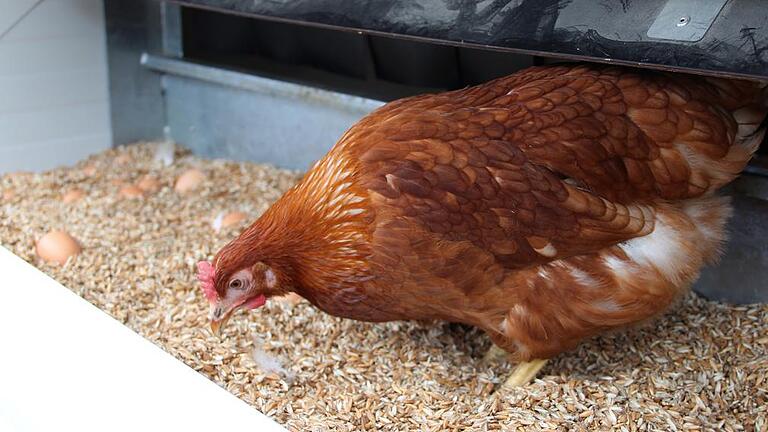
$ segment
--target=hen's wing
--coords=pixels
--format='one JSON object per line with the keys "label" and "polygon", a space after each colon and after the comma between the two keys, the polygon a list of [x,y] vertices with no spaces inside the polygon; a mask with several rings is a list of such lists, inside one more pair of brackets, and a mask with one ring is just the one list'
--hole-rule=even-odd
{"label": "hen's wing", "polygon": [[743,108],[759,112],[758,106],[747,99],[741,86],[731,90],[743,96],[742,102],[723,94],[717,85],[679,82],[675,78],[655,73],[638,74],[621,69],[567,68],[537,68],[474,88],[432,96],[421,96],[386,106],[351,129],[344,140],[354,144],[357,158],[364,164],[362,185],[370,190],[378,210],[410,219],[447,240],[466,240],[494,254],[498,262],[507,267],[518,267],[594,251],[652,231],[654,218],[650,200],[682,198],[701,195],[734,177],[750,157],[751,148],[731,145],[741,137],[733,112]]}
{"label": "hen's wing", "polygon": [[568,184],[547,169],[530,161],[522,151],[504,141],[486,140],[463,140],[459,141],[424,140],[404,146],[378,146],[361,157],[371,167],[362,183],[371,193],[376,211],[385,219],[404,217],[417,221],[419,225],[447,240],[469,240],[477,246],[494,254],[499,262],[508,267],[518,267],[565,256],[599,250],[608,245],[651,232],[653,228],[653,210],[648,206],[637,204],[626,205],[610,201]]}
{"label": "hen's wing", "polygon": [[386,107],[374,116],[382,130],[383,141],[399,142],[433,140],[451,143],[463,140],[502,140],[521,150],[531,162],[545,167],[606,198],[624,203],[657,198],[678,199],[698,196],[721,186],[734,178],[743,168],[758,140],[746,141],[765,115],[762,92],[755,83],[729,81],[596,66],[534,68],[469,89],[437,95],[421,96]]}

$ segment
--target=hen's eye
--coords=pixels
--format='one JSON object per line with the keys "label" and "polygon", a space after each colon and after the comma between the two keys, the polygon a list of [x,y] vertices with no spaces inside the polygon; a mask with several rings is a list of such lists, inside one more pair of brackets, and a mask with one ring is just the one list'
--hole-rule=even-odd
{"label": "hen's eye", "polygon": [[234,289],[240,289],[243,287],[243,283],[242,282],[240,279],[233,279],[229,284],[229,288]]}

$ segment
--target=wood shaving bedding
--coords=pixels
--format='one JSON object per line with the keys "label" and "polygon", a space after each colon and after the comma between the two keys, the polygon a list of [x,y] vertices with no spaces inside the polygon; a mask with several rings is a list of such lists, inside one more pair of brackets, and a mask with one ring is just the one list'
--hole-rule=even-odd
{"label": "wood shaving bedding", "polygon": [[[768,305],[732,306],[704,300],[691,294],[674,310],[647,327],[597,337],[550,362],[533,384],[523,388],[493,393],[494,386],[505,378],[512,366],[503,361],[484,364],[481,360],[490,343],[485,335],[467,326],[445,323],[400,322],[372,324],[334,318],[310,306],[307,302],[273,301],[253,313],[239,312],[224,329],[222,340],[210,334],[207,320],[208,306],[195,280],[195,262],[208,258],[236,234],[236,225],[215,232],[210,223],[221,211],[244,211],[252,221],[299,178],[297,173],[257,164],[200,159],[177,146],[172,156],[165,145],[156,159],[157,144],[142,143],[106,151],[76,165],[38,174],[18,173],[0,177],[0,243],[229,391],[292,430],[333,431],[386,430],[420,431],[467,430],[765,431],[768,426]],[[81,242],[85,250],[63,267],[41,263],[34,253],[34,241],[50,229],[65,229]],[[123,185],[135,183],[147,174],[159,179],[160,189],[136,199],[122,199],[118,192]],[[192,167],[207,174],[201,189],[182,195],[173,190],[175,178]],[[61,196],[74,187],[86,192],[84,198],[64,205]]]}

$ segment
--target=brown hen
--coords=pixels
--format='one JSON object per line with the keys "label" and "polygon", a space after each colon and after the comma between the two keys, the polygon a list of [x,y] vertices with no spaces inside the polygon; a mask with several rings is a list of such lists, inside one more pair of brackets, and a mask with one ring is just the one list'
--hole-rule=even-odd
{"label": "brown hen", "polygon": [[[758,84],[601,66],[534,67],[472,88],[403,99],[385,105],[355,124],[322,160],[260,218],[217,254],[207,280],[214,329],[240,307],[258,307],[269,297],[295,292],[331,315],[367,321],[439,319],[475,325],[486,331],[497,346],[522,361],[549,358],[600,332],[646,320],[662,313],[696,278],[703,265],[716,259],[725,238],[724,226],[730,212],[728,201],[713,194],[740,173],[763,136],[759,125],[765,116],[762,88]],[[544,361],[523,365],[517,383],[531,379]]]}

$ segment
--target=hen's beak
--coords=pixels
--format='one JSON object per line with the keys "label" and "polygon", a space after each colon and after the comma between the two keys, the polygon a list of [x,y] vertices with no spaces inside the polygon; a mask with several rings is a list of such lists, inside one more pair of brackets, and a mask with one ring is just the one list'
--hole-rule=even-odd
{"label": "hen's beak", "polygon": [[219,336],[221,327],[225,326],[232,314],[231,310],[224,315],[224,316],[217,320],[213,318],[210,323],[210,327],[213,334]]}

